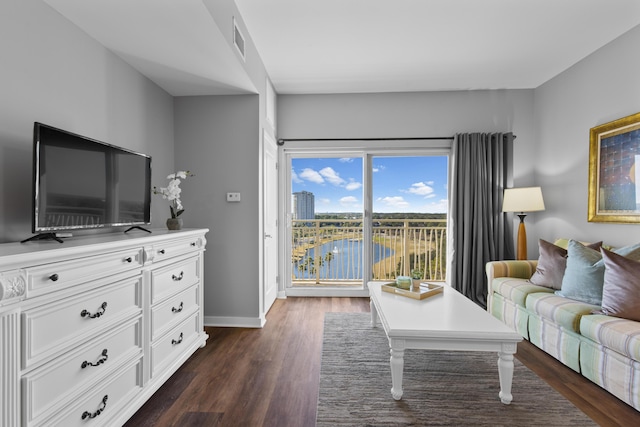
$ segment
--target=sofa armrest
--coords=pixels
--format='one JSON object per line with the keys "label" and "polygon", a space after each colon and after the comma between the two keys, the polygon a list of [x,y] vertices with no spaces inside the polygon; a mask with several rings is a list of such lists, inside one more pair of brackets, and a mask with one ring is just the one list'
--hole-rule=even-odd
{"label": "sofa armrest", "polygon": [[513,277],[519,279],[528,279],[536,272],[536,268],[538,265],[538,260],[528,259],[530,260],[522,260],[517,261],[513,260],[499,261],[492,261],[488,262],[485,269],[487,273],[487,279],[490,283],[497,277]]}
{"label": "sofa armrest", "polygon": [[491,261],[486,264],[486,272],[489,286],[490,286],[494,278],[503,277],[509,277],[525,279],[528,279],[535,273],[538,261],[536,260],[505,260],[503,261]]}
{"label": "sofa armrest", "polygon": [[487,263],[485,269],[488,281],[487,311],[492,314],[493,292],[493,287],[492,285],[493,279],[501,277],[510,277],[524,279],[529,279],[536,270],[538,260],[505,260],[503,261],[491,261]]}
{"label": "sofa armrest", "polygon": [[489,287],[489,293],[491,293],[491,284],[496,277],[512,277],[518,279],[529,279],[536,272],[536,268],[538,265],[538,259],[529,259],[527,260],[519,260],[489,261],[485,267],[485,270],[487,274],[487,283]]}

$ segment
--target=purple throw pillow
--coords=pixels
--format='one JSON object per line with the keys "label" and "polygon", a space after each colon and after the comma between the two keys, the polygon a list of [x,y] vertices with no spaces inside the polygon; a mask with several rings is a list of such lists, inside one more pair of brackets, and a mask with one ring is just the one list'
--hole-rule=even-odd
{"label": "purple throw pillow", "polygon": [[640,262],[622,256],[602,248],[601,251],[605,266],[602,305],[601,313],[606,315],[618,317],[636,321],[640,321]]}

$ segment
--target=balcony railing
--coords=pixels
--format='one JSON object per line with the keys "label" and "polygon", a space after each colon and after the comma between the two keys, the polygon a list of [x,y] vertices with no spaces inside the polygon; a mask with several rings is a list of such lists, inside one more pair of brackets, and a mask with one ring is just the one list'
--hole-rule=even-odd
{"label": "balcony railing", "polygon": [[[361,283],[365,278],[369,281],[369,274],[365,275],[363,269],[363,233],[362,220],[323,220],[292,220],[292,282],[294,286],[317,286]],[[419,271],[423,280],[444,281],[446,272],[446,219],[376,219],[372,228],[372,247],[373,266],[370,278],[374,280],[394,280],[398,275],[410,276],[413,271]]]}

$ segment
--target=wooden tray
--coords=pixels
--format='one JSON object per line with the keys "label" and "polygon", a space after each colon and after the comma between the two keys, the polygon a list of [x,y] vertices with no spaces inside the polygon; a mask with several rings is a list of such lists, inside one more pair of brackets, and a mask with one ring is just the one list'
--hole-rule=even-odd
{"label": "wooden tray", "polygon": [[442,285],[431,283],[421,283],[419,289],[412,288],[408,290],[399,288],[395,283],[389,283],[381,285],[382,291],[404,296],[414,299],[421,300],[443,292],[444,287]]}

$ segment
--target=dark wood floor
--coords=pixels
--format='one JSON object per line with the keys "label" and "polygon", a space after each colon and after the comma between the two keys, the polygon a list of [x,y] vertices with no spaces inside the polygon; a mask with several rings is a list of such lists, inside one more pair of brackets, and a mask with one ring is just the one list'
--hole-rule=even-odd
{"label": "dark wood floor", "polygon": [[[267,317],[267,323],[263,329],[223,328],[205,328],[210,337],[205,347],[199,350],[154,395],[127,423],[126,427],[141,426],[255,426],[302,427],[315,426],[324,312],[369,312],[369,300],[365,298],[289,298],[285,300],[277,300]],[[595,421],[603,426],[640,426],[640,413],[553,359],[526,341],[518,346],[517,358],[530,368]]]}

